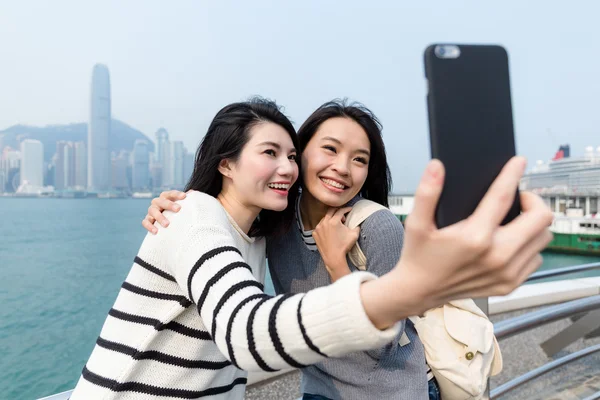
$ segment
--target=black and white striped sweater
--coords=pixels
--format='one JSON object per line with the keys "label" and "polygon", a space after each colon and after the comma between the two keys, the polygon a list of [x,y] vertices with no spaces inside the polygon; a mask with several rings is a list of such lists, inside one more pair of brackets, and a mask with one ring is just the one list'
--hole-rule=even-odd
{"label": "black and white striped sweater", "polygon": [[157,235],[148,234],[108,316],[96,344],[70,400],[157,399],[242,399],[244,395],[247,371],[271,371],[292,367],[298,368],[347,353],[381,347],[395,338],[399,331],[398,325],[383,332],[375,328],[365,313],[359,295],[360,283],[376,277],[368,273],[354,273],[327,287],[315,289],[306,294],[270,296],[263,293],[265,244],[263,239],[253,240],[241,232],[216,199],[205,194],[194,192],[182,201],[180,213],[167,215],[171,222],[168,229],[160,229]]}

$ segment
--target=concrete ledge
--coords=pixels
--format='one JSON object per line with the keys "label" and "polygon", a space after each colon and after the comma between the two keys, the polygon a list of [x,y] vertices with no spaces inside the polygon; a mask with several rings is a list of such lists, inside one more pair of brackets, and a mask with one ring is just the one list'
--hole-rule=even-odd
{"label": "concrete ledge", "polygon": [[489,297],[489,312],[491,315],[523,309],[564,302],[581,298],[600,294],[600,277],[583,278],[523,285],[507,296]]}

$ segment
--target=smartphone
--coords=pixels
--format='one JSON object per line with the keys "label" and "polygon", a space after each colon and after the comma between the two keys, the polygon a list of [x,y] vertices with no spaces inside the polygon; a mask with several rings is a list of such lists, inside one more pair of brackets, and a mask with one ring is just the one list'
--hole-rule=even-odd
{"label": "smartphone", "polygon": [[[490,45],[435,44],[428,46],[424,53],[425,74],[428,82],[427,104],[428,108],[431,152],[432,157],[442,161],[447,172],[442,193],[436,212],[436,224],[441,228],[463,220],[473,213],[492,183],[508,160],[516,154],[511,99],[508,58],[506,50],[502,46]],[[508,223],[521,213],[518,193],[510,209],[502,224]]]}

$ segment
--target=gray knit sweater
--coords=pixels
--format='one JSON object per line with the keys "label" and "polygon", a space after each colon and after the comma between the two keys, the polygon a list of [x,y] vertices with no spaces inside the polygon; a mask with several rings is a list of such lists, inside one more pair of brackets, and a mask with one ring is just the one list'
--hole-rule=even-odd
{"label": "gray knit sweater", "polygon": [[[428,400],[426,364],[423,347],[411,322],[406,320],[404,331],[411,343],[399,339],[379,350],[355,353],[336,359],[329,359],[303,369],[301,389],[303,393],[317,394],[333,399],[353,400],[374,399]],[[301,223],[297,223],[283,236],[267,238],[267,255],[271,276],[277,293],[297,293],[328,285],[331,281],[318,251],[312,251],[305,243],[306,236],[311,234],[304,231],[304,237]],[[359,243],[367,258],[367,271],[380,276],[391,270],[397,263],[403,242],[403,226],[389,210],[381,210],[368,217],[361,227]],[[348,261],[353,273],[357,269]],[[297,212],[296,218],[301,221]]]}

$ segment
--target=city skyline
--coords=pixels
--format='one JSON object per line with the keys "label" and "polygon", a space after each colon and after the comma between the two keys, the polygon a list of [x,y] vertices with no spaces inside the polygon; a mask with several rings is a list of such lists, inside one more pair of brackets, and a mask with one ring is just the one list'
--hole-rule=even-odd
{"label": "city skyline", "polygon": [[77,197],[103,197],[107,195],[119,193],[124,195],[161,189],[183,188],[193,167],[186,164],[193,161],[182,141],[169,141],[169,135],[166,129],[161,126],[156,133],[157,143],[152,147],[158,149],[155,155],[150,146],[152,140],[142,133],[143,139],[135,139],[131,149],[109,150],[109,141],[116,133],[112,131],[110,70],[107,65],[96,63],[92,69],[89,103],[90,112],[84,141],[58,140],[55,144],[55,152],[50,161],[44,159],[44,144],[39,140],[31,139],[27,131],[16,136],[17,150],[4,143],[5,134],[0,133],[0,193],[14,192],[18,195],[73,197],[77,191]]}
{"label": "city skyline", "polygon": [[[217,111],[225,105],[258,94],[278,101],[297,127],[319,105],[338,96],[360,101],[377,114],[384,127],[383,132],[396,192],[412,192],[430,155],[422,57],[425,46],[437,42],[474,43],[497,43],[505,46],[509,52],[517,149],[533,166],[536,160],[549,160],[560,144],[570,143],[574,155],[581,155],[588,144],[597,147],[600,122],[595,94],[600,91],[600,81],[593,78],[600,67],[600,53],[595,52],[599,28],[595,16],[600,9],[600,4],[587,0],[572,6],[555,0],[522,2],[511,0],[497,4],[465,0],[457,2],[411,3],[372,1],[367,8],[362,1],[350,0],[341,5],[312,1],[285,3],[261,0],[250,4],[202,3],[184,0],[173,4],[134,1],[125,3],[110,1],[84,4],[71,0],[58,0],[50,5],[40,2],[41,13],[31,15],[27,6],[16,1],[5,6],[0,17],[0,35],[15,38],[4,44],[5,57],[12,62],[0,64],[0,77],[11,77],[2,82],[4,98],[0,99],[0,128],[26,123],[34,126],[88,120],[89,70],[97,62],[110,66],[114,117],[131,124],[151,138],[159,127],[165,127],[189,148],[195,150]],[[45,32],[44,40],[39,40],[39,31]]]}
{"label": "city skyline", "polygon": [[56,142],[54,154],[49,162],[44,161],[44,144],[39,140],[31,139],[27,132],[18,135],[16,139],[20,152],[4,144],[4,134],[0,134],[0,192],[14,192],[19,195],[40,196],[57,195],[61,197],[82,196],[102,197],[117,192],[123,195],[139,192],[150,192],[156,189],[183,189],[192,172],[194,159],[181,140],[170,141],[168,132],[163,126],[156,131],[155,153],[149,148],[152,140],[142,134],[145,139],[136,139],[131,149],[121,149],[117,151],[109,151],[109,140],[117,133],[112,132],[110,72],[107,66],[102,64],[95,64],[92,70],[90,98],[90,118],[87,127],[87,141],[60,140]]}

